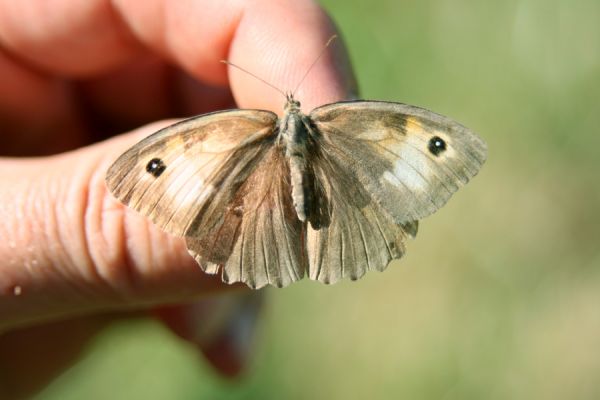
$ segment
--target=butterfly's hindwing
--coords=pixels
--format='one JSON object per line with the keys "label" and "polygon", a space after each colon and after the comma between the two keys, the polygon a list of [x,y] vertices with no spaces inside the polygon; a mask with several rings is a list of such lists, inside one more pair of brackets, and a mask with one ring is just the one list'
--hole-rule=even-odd
{"label": "butterfly's hindwing", "polygon": [[316,178],[328,199],[330,219],[329,225],[316,230],[312,226],[308,227],[307,243],[309,259],[309,278],[326,283],[334,283],[344,278],[358,279],[370,270],[383,271],[391,260],[399,258],[404,254],[406,238],[416,234],[416,221],[403,225],[395,223],[372,198],[355,175],[335,153],[329,153],[328,146],[322,146],[320,150],[311,160]]}
{"label": "butterfly's hindwing", "polygon": [[283,148],[278,145],[272,145],[261,162],[236,193],[226,212],[224,221],[218,226],[205,227],[202,235],[188,236],[187,241],[190,252],[201,265],[207,265],[212,273],[218,272],[218,267],[222,268],[223,280],[229,283],[243,282],[253,288],[259,288],[269,284],[282,287],[300,279],[304,276],[307,260],[304,245],[304,224],[298,219],[293,205],[290,188],[290,174]]}

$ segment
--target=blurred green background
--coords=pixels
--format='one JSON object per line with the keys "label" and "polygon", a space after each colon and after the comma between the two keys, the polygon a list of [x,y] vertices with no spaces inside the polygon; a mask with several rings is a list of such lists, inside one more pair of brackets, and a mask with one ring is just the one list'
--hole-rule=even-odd
{"label": "blurred green background", "polygon": [[83,360],[46,388],[39,399],[305,399],[361,399],[366,398],[449,399],[600,399],[600,192],[598,163],[600,146],[600,3],[596,0],[531,0],[477,1],[473,0],[367,1],[328,0],[322,2],[336,20],[349,48],[364,98],[394,100],[419,105],[450,116],[479,132],[489,144],[489,158],[480,175],[435,215],[423,221],[417,240],[410,243],[407,256],[382,274],[371,273],[357,283],[345,282],[329,288],[306,280],[285,290],[269,290],[270,297],[252,370],[244,379],[233,382],[222,380],[187,346],[157,323],[143,320],[113,326],[97,339]]}

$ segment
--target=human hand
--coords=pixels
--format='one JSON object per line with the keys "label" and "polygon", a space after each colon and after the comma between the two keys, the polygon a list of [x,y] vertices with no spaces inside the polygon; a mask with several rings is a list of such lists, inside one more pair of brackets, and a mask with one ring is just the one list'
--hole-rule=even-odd
{"label": "human hand", "polygon": [[[256,313],[244,295],[223,300],[220,308],[211,296],[233,290],[217,277],[205,275],[188,255],[183,240],[162,233],[141,216],[120,205],[105,189],[104,176],[109,164],[129,146],[170,122],[148,122],[234,107],[281,110],[284,100],[280,94],[253,78],[218,62],[227,58],[285,90],[297,83],[335,29],[321,9],[310,0],[287,2],[267,0],[249,2],[216,0],[167,2],[163,0],[139,2],[120,0],[25,2],[0,1],[0,155],[20,158],[0,158],[0,333],[0,395],[33,392],[71,363],[88,339],[111,320],[131,315],[131,311],[207,298],[200,313],[197,305],[167,307],[156,313],[179,335],[197,344],[223,373],[236,373],[246,354],[236,354],[223,362],[223,352],[215,352],[211,345],[231,335],[241,312]],[[354,89],[351,69],[340,42],[331,46],[297,93],[305,110],[347,97]],[[225,313],[220,332],[210,340],[200,339],[204,321],[216,313]],[[105,139],[140,126],[133,132]]]}

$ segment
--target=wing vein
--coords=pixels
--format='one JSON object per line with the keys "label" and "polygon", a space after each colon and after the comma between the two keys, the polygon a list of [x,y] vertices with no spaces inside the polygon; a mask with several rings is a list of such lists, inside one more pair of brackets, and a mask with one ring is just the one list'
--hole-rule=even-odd
{"label": "wing vein", "polygon": [[344,256],[344,233],[343,229],[340,229],[340,262],[341,274],[341,278],[344,278],[344,271],[345,267]]}
{"label": "wing vein", "polygon": [[293,267],[292,250],[287,233],[287,221],[285,221],[284,210],[281,193],[278,193],[277,197],[279,208],[279,214],[281,225],[285,231],[283,236],[284,236],[285,243],[287,250],[288,259],[289,263],[288,264],[288,268],[290,276],[294,276],[295,280],[299,279],[298,275]]}
{"label": "wing vein", "polygon": [[[266,247],[265,242],[264,231],[264,227],[262,227],[261,232],[261,241],[263,256],[263,263],[267,281],[269,284],[271,281],[268,266],[267,248]],[[269,214],[270,216],[270,211]]]}
{"label": "wing vein", "polygon": [[359,230],[364,251],[368,269],[370,270],[372,269],[366,241],[362,225],[358,223],[356,216],[354,216],[355,221],[357,221],[357,223]]}
{"label": "wing vein", "polygon": [[391,250],[389,246],[389,243],[386,235],[381,227],[379,219],[378,220],[377,215],[375,215],[374,218],[375,221],[379,231],[384,240],[386,247],[387,250],[390,257],[391,260],[393,257]]}
{"label": "wing vein", "polygon": [[239,279],[241,280],[243,276],[244,263],[245,255],[244,257],[245,243],[246,229],[242,227],[240,247],[240,251],[239,272]]}
{"label": "wing vein", "polygon": [[[274,231],[271,230],[272,235],[272,239],[274,243],[273,242],[275,253],[275,261],[279,266],[279,280],[282,284],[283,280],[283,276],[282,278],[283,273],[280,262],[281,262],[280,257],[279,247],[278,244],[277,239],[275,236]],[[270,217],[270,224],[272,230],[273,225],[274,227],[273,215],[272,213],[269,213]],[[285,232],[283,236],[287,236]],[[289,273],[289,265],[288,267],[288,275]],[[290,279],[292,279],[291,273],[290,275]]]}

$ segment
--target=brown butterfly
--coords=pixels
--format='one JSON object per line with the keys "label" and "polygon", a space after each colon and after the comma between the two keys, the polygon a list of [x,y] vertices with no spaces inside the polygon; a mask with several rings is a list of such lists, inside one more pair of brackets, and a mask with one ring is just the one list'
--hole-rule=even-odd
{"label": "brown butterfly", "polygon": [[444,205],[454,192],[478,172],[486,158],[486,144],[467,128],[445,117],[418,107],[397,103],[377,101],[347,101],[320,106],[306,116],[292,95],[288,95],[283,118],[265,110],[228,110],[194,117],[165,128],[146,138],[127,151],[109,168],[106,178],[108,188],[120,201],[148,217],[157,225],[171,234],[185,237],[189,251],[206,273],[215,274],[222,270],[222,280],[228,283],[243,282],[252,288],[260,288],[268,284],[283,287],[308,275],[310,279],[332,284],[343,278],[358,279],[370,270],[383,271],[390,261],[404,255],[406,238],[416,236],[418,222]]}

